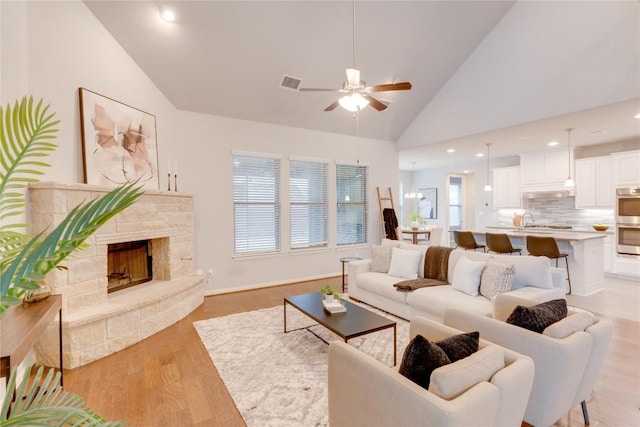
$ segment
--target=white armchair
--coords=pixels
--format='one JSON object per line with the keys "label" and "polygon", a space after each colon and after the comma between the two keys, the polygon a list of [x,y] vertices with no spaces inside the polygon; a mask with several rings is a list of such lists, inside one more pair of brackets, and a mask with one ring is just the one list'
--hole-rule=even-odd
{"label": "white armchair", "polygon": [[[397,426],[438,425],[457,426],[480,425],[520,426],[529,396],[534,374],[533,362],[530,358],[505,349],[504,354],[505,367],[494,374],[490,380],[477,383],[459,396],[446,400],[416,384],[388,366],[344,343],[336,341],[330,344],[328,375],[329,421],[331,426]],[[462,332],[424,318],[415,318],[411,321],[410,332],[411,337],[419,334],[431,341],[437,341]],[[480,343],[481,349],[491,344],[481,338]]]}
{"label": "white armchair", "polygon": [[535,377],[530,398],[523,420],[535,426],[547,426],[553,424],[577,404],[581,402],[585,423],[589,424],[586,402],[594,387],[613,332],[612,323],[607,320],[593,318],[593,324],[584,330],[574,332],[562,339],[555,338],[535,332],[495,319],[456,310],[446,310],[444,316],[444,324],[465,331],[480,331],[480,336],[492,342],[532,358],[535,363]]}

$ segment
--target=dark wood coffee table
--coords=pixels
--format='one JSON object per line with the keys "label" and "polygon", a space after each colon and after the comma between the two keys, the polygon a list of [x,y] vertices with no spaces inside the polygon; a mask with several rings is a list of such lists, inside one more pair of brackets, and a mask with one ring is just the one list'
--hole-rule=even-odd
{"label": "dark wood coffee table", "polygon": [[283,306],[284,318],[284,332],[287,333],[287,312],[287,304],[292,306],[318,323],[339,336],[347,343],[349,339],[390,328],[393,328],[393,353],[394,367],[396,364],[396,341],[397,333],[396,322],[372,312],[348,301],[344,301],[347,308],[347,312],[330,314],[323,308],[321,291],[320,292],[285,297]]}

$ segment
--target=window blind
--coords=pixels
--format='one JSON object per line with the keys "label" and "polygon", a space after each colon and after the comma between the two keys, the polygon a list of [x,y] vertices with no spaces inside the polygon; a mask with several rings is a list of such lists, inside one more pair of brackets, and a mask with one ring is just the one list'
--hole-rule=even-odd
{"label": "window blind", "polygon": [[235,237],[235,254],[274,252],[281,250],[280,225],[280,159],[276,158],[253,155],[243,155],[233,154],[234,233]]}
{"label": "window blind", "polygon": [[289,185],[290,199],[290,216],[291,248],[325,247],[328,243],[328,228],[327,224],[328,202],[327,188],[328,168],[327,163],[308,161],[290,160],[290,171]]}
{"label": "window blind", "polygon": [[359,165],[336,164],[336,171],[337,201],[337,244],[342,245],[362,243],[366,243],[368,238],[367,229],[367,219],[368,205],[367,201],[368,187],[368,167]]}

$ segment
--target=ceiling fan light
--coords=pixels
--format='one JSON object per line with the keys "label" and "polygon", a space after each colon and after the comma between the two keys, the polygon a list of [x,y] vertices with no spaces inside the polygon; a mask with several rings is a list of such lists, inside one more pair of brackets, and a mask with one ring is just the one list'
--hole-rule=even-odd
{"label": "ceiling fan light", "polygon": [[348,85],[355,88],[355,87],[359,87],[360,83],[360,72],[358,69],[352,68],[347,68],[346,71]]}
{"label": "ceiling fan light", "polygon": [[354,94],[346,95],[338,100],[341,107],[351,112],[355,112],[361,110],[366,107],[370,102],[357,93],[352,93]]}

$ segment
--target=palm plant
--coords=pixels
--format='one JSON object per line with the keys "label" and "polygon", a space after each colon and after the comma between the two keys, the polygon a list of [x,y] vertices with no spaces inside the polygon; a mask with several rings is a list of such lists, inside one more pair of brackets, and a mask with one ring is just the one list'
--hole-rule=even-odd
{"label": "palm plant", "polygon": [[[102,225],[135,202],[143,192],[135,181],[116,188],[102,197],[84,203],[74,208],[61,223],[47,234],[46,230],[34,236],[13,230],[25,227],[24,223],[0,224],[0,316],[12,305],[20,304],[26,293],[37,289],[48,272],[59,266],[64,259],[77,249]],[[52,141],[58,131],[54,113],[49,113],[49,105],[43,106],[42,100],[34,104],[33,97],[24,97],[20,102],[16,101],[13,108],[9,105],[4,109],[0,109],[0,221],[21,214],[26,206],[25,189],[29,183],[38,181],[37,176],[44,174],[40,169],[50,166],[40,160],[58,147]]]}

